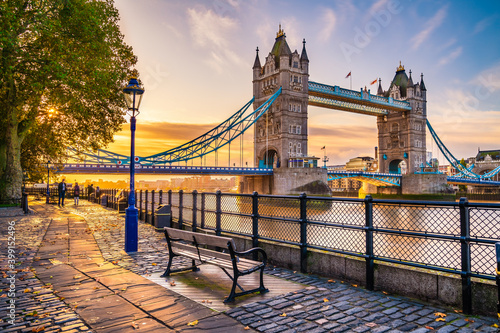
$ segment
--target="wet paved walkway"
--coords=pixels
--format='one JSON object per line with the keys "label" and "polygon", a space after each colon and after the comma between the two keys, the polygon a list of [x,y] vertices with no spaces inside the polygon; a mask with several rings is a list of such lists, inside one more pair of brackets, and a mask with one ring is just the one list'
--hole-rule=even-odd
{"label": "wet paved walkway", "polygon": [[[0,332],[11,332],[160,332],[202,331],[207,332],[462,332],[497,332],[496,319],[488,317],[468,317],[447,308],[441,308],[405,298],[388,295],[382,292],[371,292],[355,285],[271,267],[266,270],[268,278],[280,278],[292,287],[286,294],[243,297],[234,304],[214,311],[212,302],[196,302],[180,294],[183,290],[172,285],[168,289],[153,282],[165,268],[165,239],[149,225],[139,222],[139,251],[131,255],[124,252],[124,217],[111,210],[83,201],[80,207],[69,205],[63,208],[34,202],[31,207],[35,213],[24,216],[19,209],[0,209],[0,269],[2,293],[0,297]],[[15,236],[15,246],[12,254],[16,257],[15,272],[8,268],[8,248],[9,236]],[[182,278],[198,279],[194,274],[186,274]],[[15,297],[9,292],[11,287],[16,290]],[[180,259],[175,265],[184,264]]]}

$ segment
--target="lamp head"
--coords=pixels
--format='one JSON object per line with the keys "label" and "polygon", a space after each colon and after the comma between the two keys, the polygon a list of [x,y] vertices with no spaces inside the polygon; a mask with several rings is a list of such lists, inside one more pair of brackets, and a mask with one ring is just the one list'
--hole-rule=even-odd
{"label": "lamp head", "polygon": [[138,108],[139,109],[143,94],[145,90],[141,87],[137,79],[137,73],[135,70],[133,75],[130,79],[128,84],[123,90],[128,109],[129,114],[134,117],[139,114]]}

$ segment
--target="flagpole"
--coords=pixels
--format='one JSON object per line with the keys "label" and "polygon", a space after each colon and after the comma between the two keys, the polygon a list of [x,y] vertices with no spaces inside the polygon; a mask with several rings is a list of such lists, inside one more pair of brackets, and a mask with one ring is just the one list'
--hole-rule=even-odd
{"label": "flagpole", "polygon": [[350,78],[350,90],[352,90],[352,71],[350,71],[350,75],[351,73]]}

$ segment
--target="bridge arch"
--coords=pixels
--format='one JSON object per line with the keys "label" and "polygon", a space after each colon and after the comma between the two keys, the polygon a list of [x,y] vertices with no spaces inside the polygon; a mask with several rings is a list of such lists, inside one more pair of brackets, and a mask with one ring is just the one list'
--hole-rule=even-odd
{"label": "bridge arch", "polygon": [[259,160],[259,167],[272,168],[279,168],[281,165],[281,157],[279,153],[277,148],[274,146],[268,146],[266,150],[266,146],[262,149],[261,149],[257,156],[258,162]]}
{"label": "bridge arch", "polygon": [[393,159],[389,164],[389,173],[403,174],[406,173],[406,168],[407,166],[405,161],[401,159]]}

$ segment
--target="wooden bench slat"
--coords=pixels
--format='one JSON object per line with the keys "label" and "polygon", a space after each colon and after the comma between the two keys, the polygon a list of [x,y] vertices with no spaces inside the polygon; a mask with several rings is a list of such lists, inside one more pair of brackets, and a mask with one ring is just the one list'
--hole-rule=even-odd
{"label": "wooden bench slat", "polygon": [[[228,274],[227,269],[233,271],[233,284],[231,292],[224,302],[232,301],[235,297],[257,291],[264,292],[269,291],[264,287],[262,275],[264,267],[267,262],[267,256],[260,247],[244,251],[248,254],[257,252],[262,255],[262,261],[257,261],[237,256],[234,240],[232,238],[177,229],[166,227],[164,229],[167,240],[169,252],[169,261],[167,269],[162,276],[167,276],[172,272],[177,272],[185,270],[196,270],[198,265],[196,262],[211,264],[221,267]],[[253,289],[236,293],[237,280],[239,276],[250,274],[260,270],[260,287]],[[183,256],[193,260],[192,266],[171,271],[172,260],[174,256]],[[206,246],[226,249],[230,253],[217,251],[206,247]]]}

